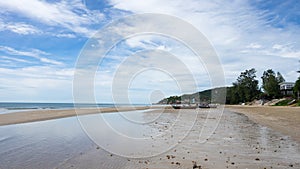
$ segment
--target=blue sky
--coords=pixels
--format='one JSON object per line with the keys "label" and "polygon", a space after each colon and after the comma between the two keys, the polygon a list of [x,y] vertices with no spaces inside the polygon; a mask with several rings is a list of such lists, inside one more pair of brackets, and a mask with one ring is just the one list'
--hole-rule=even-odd
{"label": "blue sky", "polygon": [[[193,25],[205,36],[214,48],[222,64],[227,85],[229,85],[236,79],[240,72],[253,67],[257,69],[257,75],[259,80],[264,70],[271,68],[282,73],[287,81],[295,81],[298,76],[295,71],[299,69],[300,49],[300,2],[296,0],[248,0],[222,1],[174,0],[157,1],[159,0],[138,1],[130,0],[126,1],[116,0],[70,0],[62,1],[58,0],[50,1],[29,0],[25,1],[11,0],[9,1],[0,1],[0,101],[27,102],[73,102],[72,91],[74,68],[77,59],[86,42],[98,31],[113,20],[134,14],[147,13],[157,13],[175,16]],[[112,50],[101,65],[95,79],[96,101],[101,102],[112,102],[111,88],[114,71],[122,61],[140,49],[158,49],[170,52],[181,57],[196,75],[198,83],[197,90],[211,88],[205,68],[196,63],[188,57],[189,53],[172,40],[153,36],[135,36],[121,43]],[[132,103],[144,103],[157,101],[161,95],[156,97],[150,94],[160,86],[161,93],[167,96],[180,93],[176,87],[171,87],[169,83],[163,83],[164,79],[171,78],[158,72],[150,72],[141,76],[137,76],[137,80],[132,83],[134,87],[130,90]],[[145,83],[145,77],[154,79],[150,82]],[[161,56],[160,62],[169,63]],[[146,89],[142,91],[141,86]]]}

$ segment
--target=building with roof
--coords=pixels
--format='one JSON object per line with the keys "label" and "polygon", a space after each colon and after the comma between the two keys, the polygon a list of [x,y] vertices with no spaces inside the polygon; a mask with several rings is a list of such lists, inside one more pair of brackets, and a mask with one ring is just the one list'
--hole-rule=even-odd
{"label": "building with roof", "polygon": [[293,89],[295,85],[295,83],[293,82],[281,82],[283,83],[279,83],[280,87],[281,94],[284,96],[292,96],[293,94]]}

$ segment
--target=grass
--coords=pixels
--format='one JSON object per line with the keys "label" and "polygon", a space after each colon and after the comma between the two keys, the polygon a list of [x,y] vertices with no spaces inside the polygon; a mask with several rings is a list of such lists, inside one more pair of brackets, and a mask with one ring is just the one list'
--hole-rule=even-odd
{"label": "grass", "polygon": [[[292,101],[291,99],[288,99],[281,101],[275,104],[275,106],[288,106],[288,103]],[[299,103],[298,102],[298,104],[299,104]]]}

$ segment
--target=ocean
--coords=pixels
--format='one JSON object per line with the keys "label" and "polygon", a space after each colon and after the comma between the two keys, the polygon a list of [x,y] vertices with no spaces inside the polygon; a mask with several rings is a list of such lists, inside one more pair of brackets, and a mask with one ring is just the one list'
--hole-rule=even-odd
{"label": "ocean", "polygon": [[[35,110],[48,109],[70,109],[75,107],[73,103],[26,103],[8,102],[0,102],[0,114],[23,111]],[[113,107],[117,105],[113,104],[106,104],[101,103],[97,104],[76,104],[76,107],[79,108],[87,108],[106,107]],[[135,106],[143,106],[145,105],[140,105],[136,104]],[[125,104],[123,105],[119,105],[118,103],[118,106],[126,106]]]}

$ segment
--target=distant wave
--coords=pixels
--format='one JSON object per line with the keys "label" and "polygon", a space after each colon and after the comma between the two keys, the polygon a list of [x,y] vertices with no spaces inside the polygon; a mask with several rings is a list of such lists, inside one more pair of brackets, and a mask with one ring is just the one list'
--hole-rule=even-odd
{"label": "distant wave", "polygon": [[[57,109],[70,109],[75,107],[77,108],[88,108],[107,107],[113,107],[117,106],[113,104],[76,104],[76,106],[72,103],[23,103],[5,102],[0,103],[0,114],[23,111],[34,110],[38,110]],[[117,105],[119,106],[126,106],[125,104],[123,105]],[[143,105],[135,105],[138,106],[145,106]]]}

